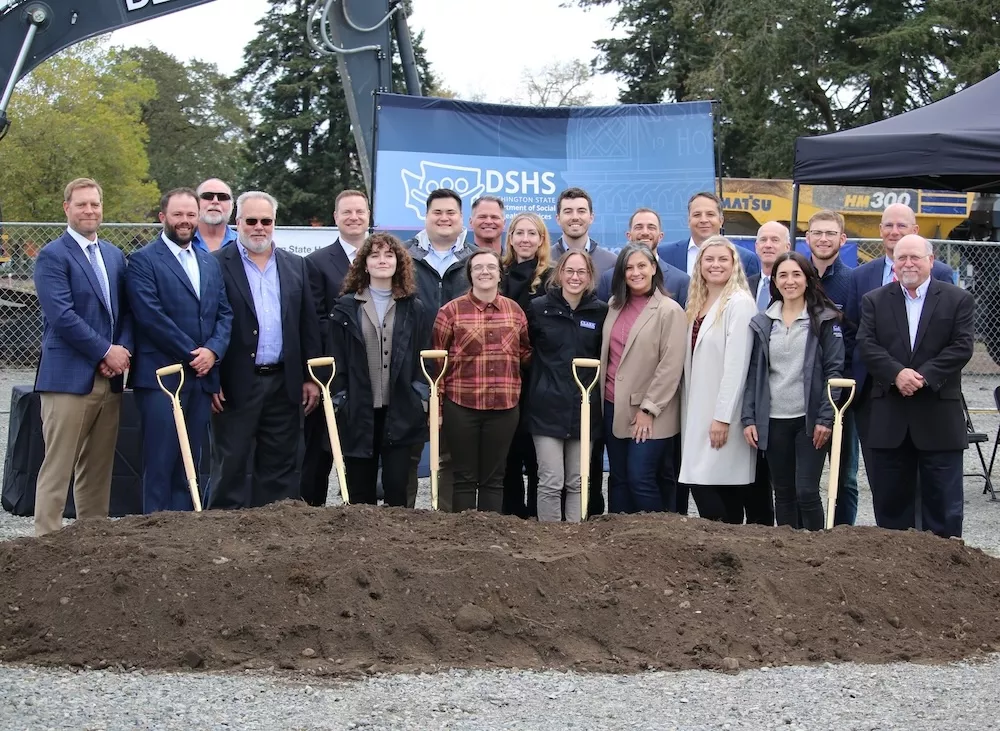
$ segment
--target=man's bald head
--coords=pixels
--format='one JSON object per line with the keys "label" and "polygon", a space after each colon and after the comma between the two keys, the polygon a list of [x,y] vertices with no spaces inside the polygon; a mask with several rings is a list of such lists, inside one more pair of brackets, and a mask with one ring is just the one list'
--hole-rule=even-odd
{"label": "man's bald head", "polygon": [[892,258],[893,252],[897,242],[905,236],[919,233],[914,210],[907,205],[896,203],[886,207],[881,218],[880,229],[880,234],[882,238],[886,256]]}
{"label": "man's bald head", "polygon": [[770,275],[771,269],[776,258],[790,249],[790,233],[787,227],[775,221],[765,223],[759,228],[755,244],[755,248],[765,274]]}

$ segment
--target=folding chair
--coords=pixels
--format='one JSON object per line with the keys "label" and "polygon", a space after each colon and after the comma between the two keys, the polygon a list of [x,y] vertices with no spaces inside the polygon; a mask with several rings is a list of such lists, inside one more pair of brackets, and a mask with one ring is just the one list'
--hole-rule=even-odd
{"label": "folding chair", "polygon": [[971,473],[963,473],[963,476],[970,476],[981,477],[985,480],[985,484],[983,494],[989,493],[992,500],[998,500],[990,478],[990,471],[987,467],[984,455],[981,448],[981,444],[990,441],[989,435],[985,433],[976,431],[973,425],[966,401],[963,393],[962,398],[963,407],[965,414],[966,426],[970,445],[974,444],[978,454],[982,468],[982,473],[975,472]]}
{"label": "folding chair", "polygon": [[[1000,426],[998,426],[997,434],[994,441],[994,445],[989,466],[989,473],[992,474],[992,472],[998,449],[1000,445]],[[999,413],[1000,411],[1000,386],[996,386],[993,393],[994,397],[994,403]]]}

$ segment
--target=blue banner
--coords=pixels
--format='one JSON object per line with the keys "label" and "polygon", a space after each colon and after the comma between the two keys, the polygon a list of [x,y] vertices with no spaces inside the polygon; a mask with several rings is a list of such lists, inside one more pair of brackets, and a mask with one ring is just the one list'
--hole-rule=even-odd
{"label": "blue banner", "polygon": [[572,186],[584,188],[593,198],[595,219],[589,235],[611,250],[622,246],[630,215],[640,206],[658,211],[667,241],[689,236],[686,209],[688,198],[695,192],[715,189],[715,161],[711,104],[707,102],[586,108],[540,108],[471,103],[452,100],[385,94],[379,96],[374,203],[375,226],[382,230],[412,232],[423,228],[427,194],[436,188],[448,187],[462,195],[464,221],[468,224],[472,202],[481,195],[496,195],[504,201],[508,217],[527,210],[543,217],[554,236],[561,235],[554,216],[558,192]]}

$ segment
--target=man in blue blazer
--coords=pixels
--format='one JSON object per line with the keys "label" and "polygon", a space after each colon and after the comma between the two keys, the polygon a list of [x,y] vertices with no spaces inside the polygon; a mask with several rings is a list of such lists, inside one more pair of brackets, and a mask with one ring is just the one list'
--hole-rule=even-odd
{"label": "man in blue blazer", "polygon": [[[851,275],[845,312],[847,320],[857,328],[861,319],[862,300],[866,294],[896,280],[893,270],[893,253],[897,242],[905,236],[918,233],[918,226],[913,209],[899,203],[887,206],[882,215],[880,229],[885,254],[854,269]],[[870,467],[873,457],[868,446],[871,389],[872,384],[867,367],[862,358],[852,356],[850,377],[856,381],[855,411],[857,424],[857,431],[866,468],[871,485]],[[930,279],[953,284],[954,272],[949,265],[935,259],[932,264]]]}
{"label": "man in blue blazer", "polygon": [[39,392],[45,454],[36,482],[34,524],[37,537],[60,529],[70,481],[75,473],[74,496],[77,519],[106,518],[108,514],[124,372],[129,366],[132,349],[132,327],[124,284],[126,261],[120,249],[96,236],[103,217],[101,186],[93,179],[81,178],[68,183],[64,193],[64,209],[68,221],[67,232],[41,249],[35,263],[34,280],[43,315],[42,349],[34,389]]}
{"label": "man in blue blazer", "polygon": [[[699,248],[709,237],[720,234],[724,220],[721,199],[712,192],[699,192],[690,198],[688,204],[688,221],[690,233],[690,239],[660,245],[657,250],[660,258],[667,263],[683,271],[690,277]],[[747,278],[760,273],[760,266],[755,253],[737,244],[736,248],[741,260]]]}
{"label": "man in blue blazer", "polygon": [[[210,418],[212,397],[220,388],[218,361],[224,356],[229,343],[233,317],[217,259],[192,245],[199,217],[198,197],[193,189],[174,189],[163,196],[159,217],[164,229],[161,236],[130,256],[125,285],[136,329],[136,351],[130,377],[143,428],[143,502],[145,514],[165,510],[189,510],[193,507],[181,459],[170,399],[160,390],[155,370],[182,362],[185,380],[181,398],[194,463],[199,465],[201,446]],[[175,387],[177,375],[165,379],[167,387]]]}

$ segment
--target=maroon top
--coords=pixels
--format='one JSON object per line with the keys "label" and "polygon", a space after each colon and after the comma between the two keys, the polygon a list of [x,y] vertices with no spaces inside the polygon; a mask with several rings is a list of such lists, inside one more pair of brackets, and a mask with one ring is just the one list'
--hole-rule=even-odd
{"label": "maroon top", "polygon": [[692,326],[691,347],[693,352],[696,344],[699,332],[705,318],[704,315],[700,317],[696,318]]}

